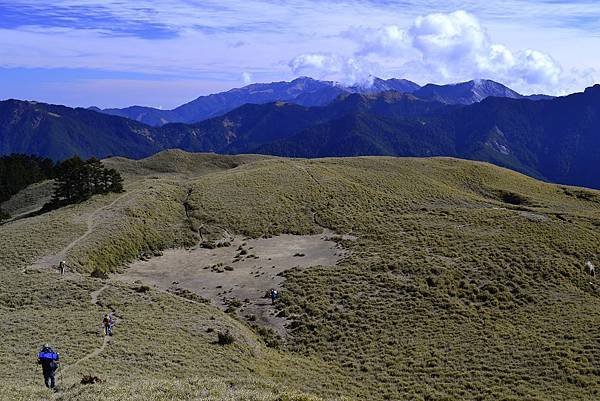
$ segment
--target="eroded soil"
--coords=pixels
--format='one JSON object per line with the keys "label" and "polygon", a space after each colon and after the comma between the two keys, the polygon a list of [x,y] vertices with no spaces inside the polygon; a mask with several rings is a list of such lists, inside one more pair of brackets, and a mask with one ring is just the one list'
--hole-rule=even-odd
{"label": "eroded soil", "polygon": [[271,288],[281,292],[284,279],[280,273],[293,268],[307,268],[313,266],[333,266],[341,259],[348,256],[348,252],[331,239],[333,233],[327,232],[320,235],[299,236],[295,235],[283,235],[266,239],[253,239],[233,238],[228,246],[211,249],[198,248],[189,250],[175,249],[165,251],[163,255],[146,261],[138,261],[130,265],[123,274],[119,274],[115,278],[128,282],[138,281],[165,290],[181,289],[190,291],[209,300],[214,305],[224,309],[233,303],[239,315],[246,318],[254,316],[251,320],[274,329],[280,336],[285,337],[285,318],[275,316],[275,310],[268,295]]}

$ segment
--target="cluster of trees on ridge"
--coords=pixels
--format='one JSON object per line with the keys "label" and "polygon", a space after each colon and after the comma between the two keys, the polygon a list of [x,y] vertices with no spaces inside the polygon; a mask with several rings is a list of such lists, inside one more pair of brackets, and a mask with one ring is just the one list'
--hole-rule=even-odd
{"label": "cluster of trees on ridge", "polygon": [[94,158],[85,161],[76,156],[59,163],[56,167],[57,172],[56,185],[52,200],[44,206],[44,209],[54,209],[65,205],[83,202],[88,199],[97,194],[106,194],[112,192],[123,192],[123,180],[120,174],[114,169],[107,169],[98,159]]}

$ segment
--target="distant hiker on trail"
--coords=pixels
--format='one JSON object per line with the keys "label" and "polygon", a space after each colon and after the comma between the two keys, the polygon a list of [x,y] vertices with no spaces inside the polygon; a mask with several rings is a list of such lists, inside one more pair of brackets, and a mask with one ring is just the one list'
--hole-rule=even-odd
{"label": "distant hiker on trail", "polygon": [[596,273],[595,271],[595,267],[591,261],[587,261],[585,264],[584,269],[587,274],[593,277],[595,277]]}
{"label": "distant hiker on trail", "polygon": [[38,364],[42,365],[42,370],[45,384],[47,388],[51,389],[55,389],[55,373],[58,367],[59,354],[55,352],[47,343],[41,349],[38,355]]}
{"label": "distant hiker on trail", "polygon": [[115,322],[115,320],[113,316],[113,312],[110,312],[109,315],[109,335],[112,336],[113,334],[113,329]]}
{"label": "distant hiker on trail", "polygon": [[61,261],[59,264],[59,270],[61,275],[64,275],[65,273],[66,268],[68,267],[66,263],[66,261]]}
{"label": "distant hiker on trail", "polygon": [[113,335],[112,334],[111,321],[111,317],[107,314],[106,314],[103,319],[102,323],[104,328],[104,332],[105,336]]}
{"label": "distant hiker on trail", "polygon": [[278,293],[275,289],[271,289],[270,291],[271,301],[272,299],[272,304],[274,304],[276,299],[277,299],[278,295]]}

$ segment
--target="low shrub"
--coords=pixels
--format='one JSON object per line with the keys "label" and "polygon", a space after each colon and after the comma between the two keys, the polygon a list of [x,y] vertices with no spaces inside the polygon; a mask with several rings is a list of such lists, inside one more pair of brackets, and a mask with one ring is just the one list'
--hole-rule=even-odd
{"label": "low shrub", "polygon": [[80,383],[83,385],[88,385],[98,383],[102,383],[102,381],[99,377],[90,375],[84,375],[81,380]]}
{"label": "low shrub", "polygon": [[108,273],[97,268],[96,268],[91,272],[90,276],[93,278],[101,279],[104,280],[109,278]]}
{"label": "low shrub", "polygon": [[150,287],[146,285],[142,285],[140,286],[135,288],[134,290],[139,293],[145,293],[149,291],[150,291]]}
{"label": "low shrub", "polygon": [[235,339],[228,330],[223,333],[224,332],[218,332],[218,344],[223,346],[233,344],[235,341]]}

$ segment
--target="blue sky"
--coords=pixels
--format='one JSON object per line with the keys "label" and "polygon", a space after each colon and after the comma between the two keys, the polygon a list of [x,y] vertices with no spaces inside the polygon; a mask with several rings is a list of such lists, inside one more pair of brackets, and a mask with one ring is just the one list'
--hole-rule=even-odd
{"label": "blue sky", "polygon": [[580,90],[600,79],[600,2],[589,0],[564,1],[554,0],[457,1],[367,0],[326,1],[322,0],[232,0],[210,1],[188,0],[44,0],[0,0],[0,98],[30,99],[73,106],[121,107],[135,104],[171,108],[201,95],[241,86],[248,83],[287,80],[303,75],[349,83],[368,83],[371,76],[407,78],[422,84],[429,82],[446,83],[478,78],[491,78],[505,83],[521,92],[561,94]]}

